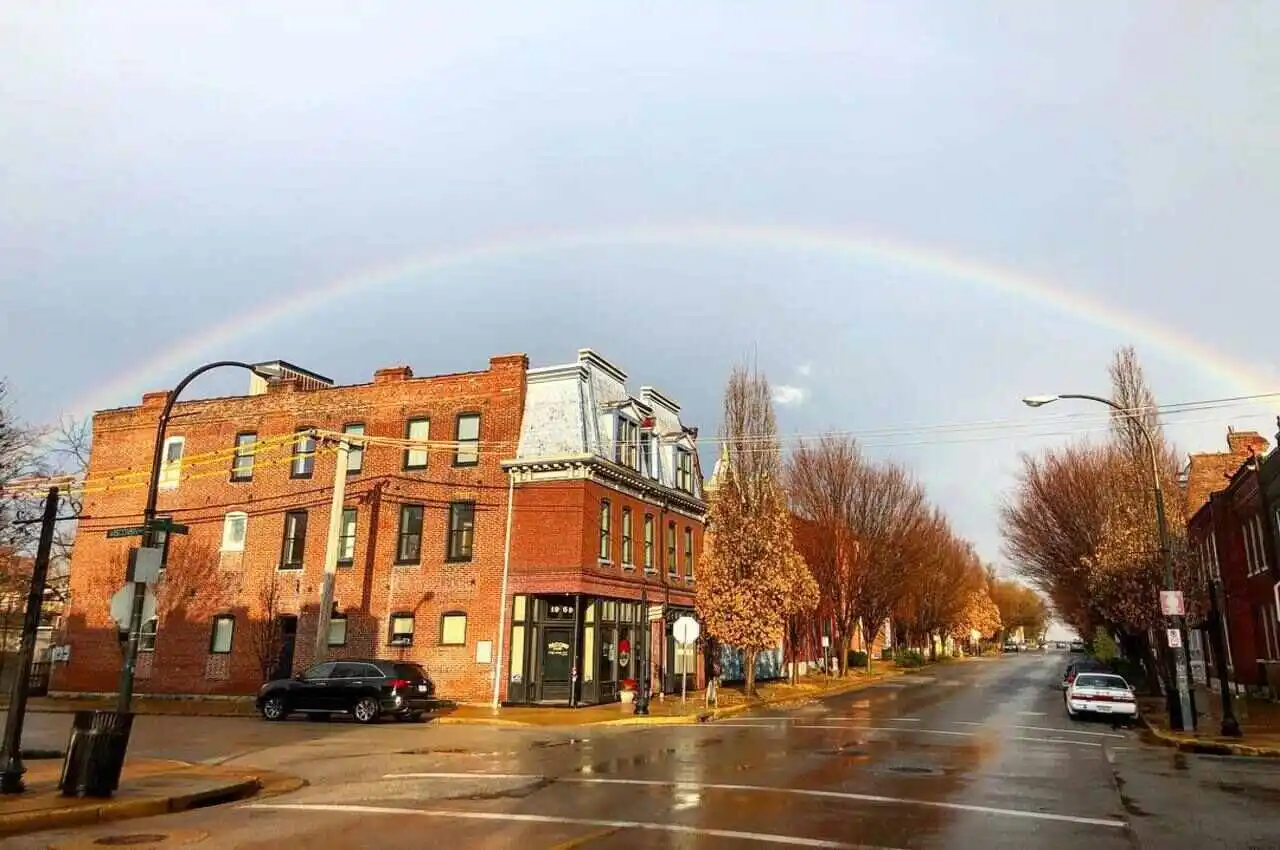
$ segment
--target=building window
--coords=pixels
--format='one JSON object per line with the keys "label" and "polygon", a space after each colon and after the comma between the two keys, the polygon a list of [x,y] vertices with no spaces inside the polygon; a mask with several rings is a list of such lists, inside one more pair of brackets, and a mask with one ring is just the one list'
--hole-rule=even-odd
{"label": "building window", "polygon": [[442,615],[440,645],[445,646],[464,646],[466,641],[467,615],[463,612],[449,612]]}
{"label": "building window", "polygon": [[600,504],[599,535],[599,561],[611,561],[611,506],[608,500],[602,500]]}
{"label": "building window", "polygon": [[428,458],[428,449],[426,444],[429,439],[430,429],[430,420],[426,418],[409,419],[406,425],[406,439],[422,443],[421,447],[410,448],[405,450],[403,460],[403,469],[408,470],[418,470],[427,468]]}
{"label": "building window", "polygon": [[245,541],[247,529],[247,514],[243,512],[229,512],[224,517],[224,522],[221,546],[221,551],[228,552],[242,552],[245,547]]}
{"label": "building window", "polygon": [[[347,474],[358,474],[363,470],[364,441],[352,440],[349,445],[346,470]],[[344,425],[343,433],[349,435],[363,437],[365,433],[365,425],[358,423]]]}
{"label": "building window", "polygon": [[256,432],[239,432],[235,438],[235,451],[231,476],[231,480],[235,482],[243,482],[252,480],[257,438]]}
{"label": "building window", "polygon": [[424,509],[422,505],[410,504],[401,505],[396,564],[415,564],[420,561],[423,514]]}
{"label": "building window", "polygon": [[345,615],[336,613],[331,615],[329,622],[327,636],[327,645],[331,647],[336,647],[345,646],[347,641],[347,618]]}
{"label": "building window", "polygon": [[414,615],[409,613],[397,613],[392,615],[390,623],[390,644],[394,646],[409,646],[413,645],[414,627]]}
{"label": "building window", "polygon": [[667,537],[666,541],[667,557],[667,571],[670,576],[676,576],[678,573],[678,568],[676,548],[676,526],[674,522],[669,522],[667,528]]}
{"label": "building window", "polygon": [[654,466],[653,451],[653,443],[651,434],[647,433],[643,433],[640,437],[640,454],[641,472],[648,477],[653,478],[657,478]]}
{"label": "building window", "polygon": [[311,478],[314,471],[314,463],[316,448],[315,437],[308,427],[307,429],[297,429],[294,445],[291,468],[291,477],[300,479]]}
{"label": "building window", "polygon": [[140,630],[138,647],[139,651],[146,652],[154,652],[158,630],[158,622],[157,618],[153,618],[142,623]]}
{"label": "building window", "polygon": [[693,492],[692,486],[693,474],[693,460],[692,453],[684,450],[677,450],[676,486],[680,490],[691,493]]}
{"label": "building window", "polygon": [[356,508],[343,508],[339,531],[338,546],[338,564],[353,564],[356,541],[357,517],[358,513]]}
{"label": "building window", "polygon": [[222,614],[213,618],[210,640],[210,654],[228,654],[232,651],[235,623],[234,615]]}
{"label": "building window", "polygon": [[693,550],[693,529],[687,525],[684,530],[684,560],[685,576],[687,580],[692,580],[694,575]]}
{"label": "building window", "polygon": [[622,513],[622,564],[629,566],[633,564],[632,527],[632,513],[630,508],[623,508]]}
{"label": "building window", "polygon": [[471,413],[458,416],[456,426],[456,440],[457,444],[454,461],[454,466],[468,466],[477,464],[479,457],[479,443],[481,418],[480,414]]}
{"label": "building window", "polygon": [[475,516],[475,502],[454,502],[450,504],[449,523],[449,537],[446,557],[451,561],[470,561],[473,555]]}
{"label": "building window", "polygon": [[634,469],[639,469],[637,441],[638,443],[639,424],[618,413],[615,422],[615,445],[614,460],[619,464]]}
{"label": "building window", "polygon": [[644,539],[643,566],[646,571],[651,572],[654,570],[654,561],[655,529],[654,518],[652,514],[646,514],[644,520],[644,530],[643,528]]}
{"label": "building window", "polygon": [[290,511],[285,514],[284,528],[280,569],[301,569],[303,565],[303,560],[307,523],[307,511]]}
{"label": "building window", "polygon": [[159,489],[166,490],[172,490],[178,488],[181,475],[183,454],[185,445],[185,438],[180,436],[167,437],[164,444],[159,482]]}

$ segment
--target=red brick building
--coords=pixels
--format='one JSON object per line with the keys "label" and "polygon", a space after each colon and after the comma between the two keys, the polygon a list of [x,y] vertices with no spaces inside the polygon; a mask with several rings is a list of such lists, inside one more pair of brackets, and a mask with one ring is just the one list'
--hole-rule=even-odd
{"label": "red brick building", "polygon": [[[690,605],[688,571],[702,544],[694,432],[678,424],[678,408],[655,391],[629,401],[594,376],[622,374],[587,350],[571,366],[529,371],[525,355],[494,356],[484,371],[416,378],[407,366],[379,370],[369,384],[335,387],[327,378],[285,364],[290,379],[268,386],[255,379],[248,396],[178,403],[168,429],[158,510],[191,530],[170,540],[155,619],[147,625],[138,670],[138,692],[251,694],[267,675],[285,675],[313,662],[339,433],[352,444],[343,477],[346,497],[337,536],[334,604],[325,642],[329,658],[373,656],[422,662],[445,697],[469,701],[490,699],[496,677],[505,699],[507,677],[494,670],[498,658],[513,671],[514,700],[596,702],[615,698],[616,689],[587,685],[602,666],[602,638],[618,639],[619,601],[638,599],[641,581],[624,563],[620,536],[615,560],[594,557],[603,545],[601,503],[608,502],[620,535],[623,510],[676,522],[678,544],[691,543],[675,577],[649,572],[654,604]],[[65,621],[71,659],[55,671],[54,690],[80,692],[114,691],[123,652],[108,600],[123,582],[130,539],[106,539],[108,528],[136,523],[142,512],[152,441],[165,393],[152,393],[140,405],[96,414],[93,449],[71,574],[73,604]],[[582,391],[590,406],[558,404],[536,388],[574,370],[593,386]],[[572,418],[596,424],[596,440],[572,458],[547,430]],[[572,636],[568,688],[559,688],[557,655],[566,622]],[[643,446],[655,466],[633,468]],[[606,430],[620,419],[634,421],[635,429]]]}
{"label": "red brick building", "polygon": [[[1200,482],[1203,504],[1187,503],[1192,512],[1188,527],[1189,543],[1196,556],[1198,576],[1207,594],[1213,595],[1225,622],[1227,679],[1235,685],[1250,690],[1280,690],[1280,627],[1275,596],[1276,539],[1272,529],[1261,478],[1262,459],[1267,450],[1267,441],[1254,432],[1228,432],[1229,452],[1225,455],[1193,455],[1188,478],[1188,497],[1192,498],[1191,484]],[[1208,652],[1209,675],[1218,678],[1223,665]]]}

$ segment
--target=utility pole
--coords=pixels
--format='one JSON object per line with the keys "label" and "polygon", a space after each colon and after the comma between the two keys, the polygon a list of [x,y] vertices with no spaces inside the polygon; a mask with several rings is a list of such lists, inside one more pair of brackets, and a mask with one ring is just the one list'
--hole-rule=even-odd
{"label": "utility pole", "polygon": [[30,674],[50,561],[53,537],[59,503],[59,489],[52,486],[48,491],[42,516],[40,536],[32,573],[23,625],[17,671],[12,686],[4,736],[4,759],[3,772],[0,776],[0,793],[7,794],[21,793],[26,789],[22,777],[25,772],[21,757],[21,741],[30,682]]}
{"label": "utility pole", "polygon": [[325,660],[328,649],[328,635],[334,601],[334,590],[345,499],[345,487],[350,443],[345,437],[338,441],[324,564],[324,571],[320,594],[314,650],[313,664]]}

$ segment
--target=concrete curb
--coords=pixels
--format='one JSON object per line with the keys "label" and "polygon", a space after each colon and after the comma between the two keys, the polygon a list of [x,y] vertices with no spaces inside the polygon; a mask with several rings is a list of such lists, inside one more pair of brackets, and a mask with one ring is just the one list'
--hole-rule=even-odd
{"label": "concrete curb", "polygon": [[1182,736],[1163,729],[1149,722],[1144,715],[1140,715],[1140,722],[1150,737],[1160,744],[1184,752],[1213,755],[1229,755],[1262,758],[1280,758],[1280,748],[1260,747],[1195,737]]}
{"label": "concrete curb", "polygon": [[0,815],[0,836],[9,836],[49,830],[71,828],[107,822],[156,816],[245,799],[256,794],[262,786],[258,777],[243,777],[220,786],[203,791],[165,797],[152,797],[137,799],[109,799],[97,804],[57,807],[32,811]]}

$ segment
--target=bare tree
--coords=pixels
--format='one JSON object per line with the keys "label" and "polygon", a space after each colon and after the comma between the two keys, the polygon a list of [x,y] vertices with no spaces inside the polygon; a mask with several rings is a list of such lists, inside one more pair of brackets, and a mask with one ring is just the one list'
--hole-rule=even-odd
{"label": "bare tree", "polygon": [[247,625],[249,642],[263,682],[270,679],[279,661],[283,646],[283,635],[277,621],[281,606],[281,595],[277,578],[274,573],[267,573],[257,588],[256,601],[257,610],[249,614]]}

